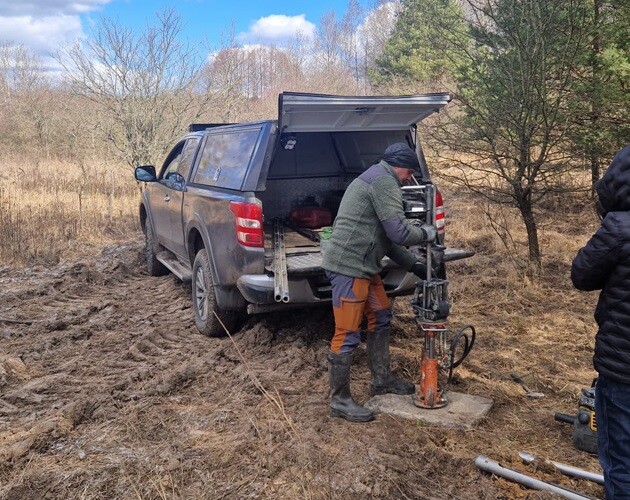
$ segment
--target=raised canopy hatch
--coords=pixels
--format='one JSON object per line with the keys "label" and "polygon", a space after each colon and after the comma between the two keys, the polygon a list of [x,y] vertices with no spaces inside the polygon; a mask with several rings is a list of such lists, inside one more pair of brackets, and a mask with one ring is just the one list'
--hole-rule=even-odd
{"label": "raised canopy hatch", "polygon": [[330,132],[382,130],[404,130],[445,106],[453,97],[448,93],[435,93],[406,96],[339,96],[316,94],[285,92],[279,95],[279,127],[281,132]]}

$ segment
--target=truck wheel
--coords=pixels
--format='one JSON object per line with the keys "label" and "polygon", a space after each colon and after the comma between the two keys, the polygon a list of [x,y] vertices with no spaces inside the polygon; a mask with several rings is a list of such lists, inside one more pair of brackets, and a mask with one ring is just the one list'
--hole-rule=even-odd
{"label": "truck wheel", "polygon": [[162,276],[168,274],[169,271],[156,257],[159,252],[163,250],[162,246],[156,242],[153,233],[150,219],[147,218],[145,225],[145,248],[144,250],[148,274],[151,276]]}
{"label": "truck wheel", "polygon": [[193,268],[192,299],[196,325],[199,331],[203,334],[212,337],[226,336],[226,332],[216,316],[219,317],[229,332],[232,333],[237,324],[238,314],[236,311],[228,311],[222,310],[218,307],[215,294],[209,257],[206,250],[202,249],[197,254],[194,261]]}

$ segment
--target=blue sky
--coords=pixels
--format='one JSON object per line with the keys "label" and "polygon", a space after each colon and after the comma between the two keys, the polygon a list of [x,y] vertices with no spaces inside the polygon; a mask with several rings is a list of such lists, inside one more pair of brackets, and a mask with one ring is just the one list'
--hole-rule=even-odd
{"label": "blue sky", "polygon": [[[84,36],[89,32],[88,26],[99,16],[108,16],[140,30],[148,23],[154,23],[156,13],[167,7],[174,7],[181,17],[185,27],[184,36],[190,41],[208,42],[210,47],[219,48],[232,29],[240,43],[272,43],[291,36],[298,31],[307,34],[315,29],[323,15],[330,11],[335,11],[340,19],[346,9],[348,0],[179,0],[175,1],[129,0],[0,0],[0,42],[11,42],[23,44],[44,56],[54,52],[62,45]],[[375,7],[377,0],[358,0],[365,10]]]}
{"label": "blue sky", "polygon": [[[136,25],[144,23],[162,9],[174,5],[186,25],[186,33],[193,40],[207,39],[212,45],[217,46],[221,43],[221,35],[228,35],[232,27],[239,40],[243,42],[254,42],[258,39],[264,41],[272,41],[274,35],[279,38],[284,34],[291,35],[299,29],[308,31],[318,24],[322,16],[331,11],[335,11],[338,17],[342,16],[347,6],[347,0],[276,0],[272,1],[254,0],[180,0],[175,3],[171,1],[131,0],[112,0],[101,9],[103,14],[131,22]],[[373,2],[369,0],[362,0],[361,5],[367,9]]]}

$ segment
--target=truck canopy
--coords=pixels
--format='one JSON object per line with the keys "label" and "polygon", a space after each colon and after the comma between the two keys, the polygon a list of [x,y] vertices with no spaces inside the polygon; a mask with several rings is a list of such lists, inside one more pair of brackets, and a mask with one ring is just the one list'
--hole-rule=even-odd
{"label": "truck canopy", "polygon": [[337,96],[303,93],[285,92],[279,95],[279,112],[278,121],[280,133],[311,132],[333,132],[406,130],[412,125],[421,121],[427,116],[436,112],[449,103],[452,98],[450,93],[432,93],[408,96]]}

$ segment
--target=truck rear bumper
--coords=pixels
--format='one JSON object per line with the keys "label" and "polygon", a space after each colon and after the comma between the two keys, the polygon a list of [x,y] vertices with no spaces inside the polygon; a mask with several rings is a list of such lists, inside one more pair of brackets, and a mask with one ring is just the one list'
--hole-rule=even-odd
{"label": "truck rear bumper", "polygon": [[[242,295],[249,303],[258,305],[281,304],[275,300],[273,276],[263,275],[242,275],[237,282],[237,286]],[[306,278],[290,279],[289,278],[289,303],[294,304],[307,304],[330,303],[331,299],[331,289],[330,284],[315,286]],[[408,294],[413,292],[417,278],[413,275],[400,269],[393,269],[388,272],[383,280],[387,294],[391,296]]]}
{"label": "truck rear bumper", "polygon": [[[238,289],[248,302],[255,304],[273,304],[277,303],[274,298],[274,280],[273,276],[261,275],[243,275],[238,279],[237,284]],[[315,295],[307,279],[289,280],[289,298],[291,303],[316,303],[321,302],[325,303],[328,300],[319,298]]]}

